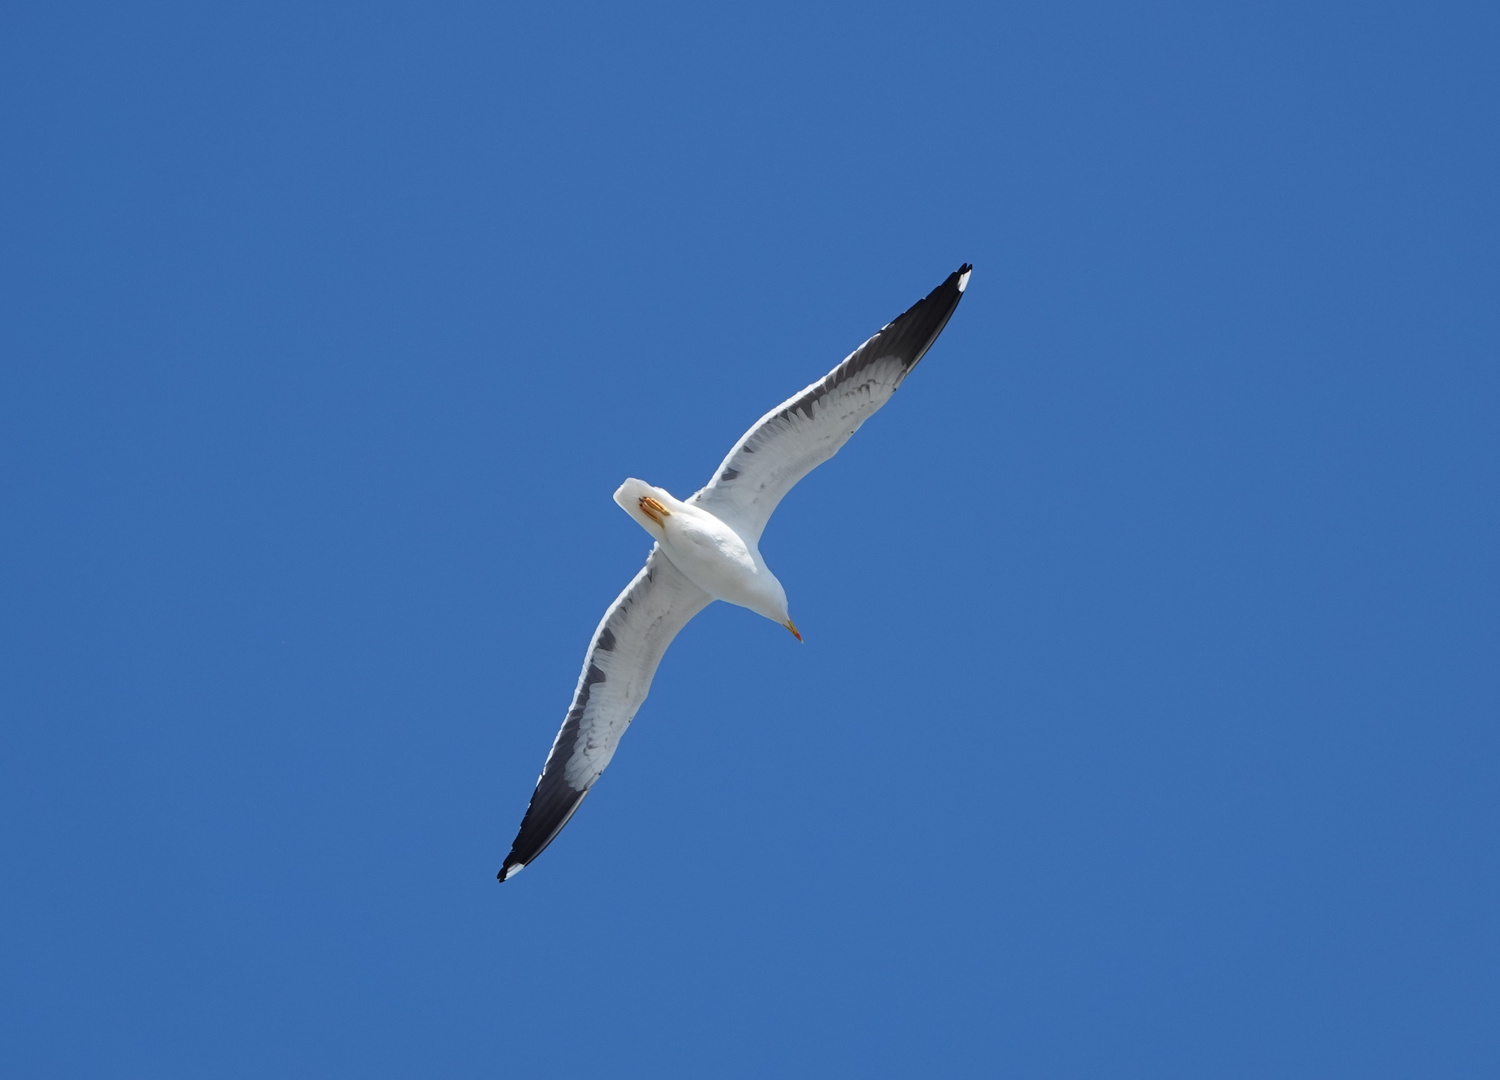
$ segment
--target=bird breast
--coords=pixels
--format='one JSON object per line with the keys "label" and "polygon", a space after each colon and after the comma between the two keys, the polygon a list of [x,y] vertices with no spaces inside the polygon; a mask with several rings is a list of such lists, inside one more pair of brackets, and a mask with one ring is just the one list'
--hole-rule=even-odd
{"label": "bird breast", "polygon": [[698,586],[717,598],[752,608],[759,608],[768,597],[765,578],[770,576],[757,552],[735,531],[711,513],[682,503],[664,520],[661,543],[664,551],[673,564]]}

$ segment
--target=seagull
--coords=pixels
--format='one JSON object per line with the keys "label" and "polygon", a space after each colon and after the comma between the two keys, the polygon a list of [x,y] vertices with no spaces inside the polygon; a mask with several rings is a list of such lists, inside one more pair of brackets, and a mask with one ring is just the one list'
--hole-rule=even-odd
{"label": "seagull", "polygon": [[644,566],[607,610],[592,639],[570,707],[548,755],[515,840],[497,876],[504,883],[532,862],[559,834],[607,767],[623,734],[646,697],[661,658],[675,635],[713,599],[737,604],[782,625],[800,641],[801,636],[789,614],[786,592],[759,552],[759,540],[771,514],[788,491],[812,469],[832,457],[869,417],[884,405],[941,333],[963,296],[973,267],[965,263],[922,299],[875,334],[826,375],[765,414],[736,443],[707,484],[684,502],[640,479],[627,478],[614,494],[614,501],[656,540]]}

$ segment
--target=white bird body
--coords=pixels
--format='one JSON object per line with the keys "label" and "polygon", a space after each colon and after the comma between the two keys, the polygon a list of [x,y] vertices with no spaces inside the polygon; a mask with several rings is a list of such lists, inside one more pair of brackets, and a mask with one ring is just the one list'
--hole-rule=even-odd
{"label": "white bird body", "polygon": [[549,753],[516,838],[498,876],[503,882],[521,870],[546,848],[575,813],[612,758],[624,732],[647,695],[662,655],[680,629],[715,598],[740,605],[781,624],[801,639],[788,614],[786,592],[759,554],[759,540],[779,500],[808,472],[837,453],[854,432],[890,398],[940,334],[962,297],[972,268],[966,263],[924,298],[862,344],[830,372],[760,418],[732,448],[709,482],[685,502],[640,480],[627,479],[615,493],[615,501],[657,541],[645,565],[604,614],[588,650],[571,705]]}
{"label": "white bird body", "polygon": [[691,581],[711,597],[741,606],[783,625],[790,624],[786,593],[781,583],[767,567],[755,541],[747,538],[713,513],[698,506],[678,500],[669,493],[635,478],[627,479],[614,494],[614,500],[658,542],[668,559]]}

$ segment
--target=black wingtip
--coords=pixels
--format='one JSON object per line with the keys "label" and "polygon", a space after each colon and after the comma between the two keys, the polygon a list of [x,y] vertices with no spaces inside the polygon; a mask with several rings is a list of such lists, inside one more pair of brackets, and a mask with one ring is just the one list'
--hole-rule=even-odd
{"label": "black wingtip", "polygon": [[943,330],[962,299],[973,265],[965,262],[925,297],[884,327],[879,335],[861,348],[862,352],[877,340],[876,351],[879,355],[894,355],[902,357],[906,373],[913,369]]}

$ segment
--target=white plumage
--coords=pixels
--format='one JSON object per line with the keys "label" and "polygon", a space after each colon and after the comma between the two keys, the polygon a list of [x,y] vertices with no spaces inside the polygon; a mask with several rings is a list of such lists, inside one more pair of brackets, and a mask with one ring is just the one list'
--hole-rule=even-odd
{"label": "white plumage", "polygon": [[644,700],[663,653],[682,627],[714,598],[736,603],[782,624],[801,639],[788,614],[786,592],[762,559],[758,546],[767,521],[782,497],[809,471],[834,455],[860,425],[886,402],[940,334],[963,294],[972,268],[965,264],[922,300],[870,338],[827,375],[767,413],[735,444],[708,484],[684,502],[638,479],[625,480],[614,499],[658,541],[642,570],[610,606],[595,633],[570,708],[548,756],[515,841],[498,876],[503,882],[529,864],[562,829],[609,763],[623,733]]}

